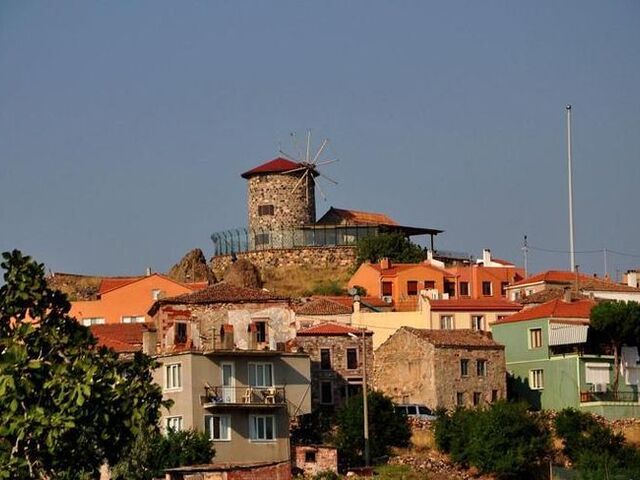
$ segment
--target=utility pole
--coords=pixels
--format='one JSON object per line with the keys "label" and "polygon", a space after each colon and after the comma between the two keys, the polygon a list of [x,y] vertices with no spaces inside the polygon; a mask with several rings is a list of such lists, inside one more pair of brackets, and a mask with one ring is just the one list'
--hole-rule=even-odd
{"label": "utility pole", "polygon": [[569,206],[569,232],[570,254],[570,264],[571,272],[575,272],[575,265],[574,232],[573,201],[572,170],[572,154],[571,131],[571,113],[572,105],[566,105],[567,119],[567,149],[568,171],[568,184]]}
{"label": "utility pole", "polygon": [[524,275],[526,279],[528,276],[528,249],[529,251],[527,240],[527,235],[524,235],[523,247],[522,248],[523,253],[524,257]]}
{"label": "utility pole", "polygon": [[605,279],[607,278],[608,274],[608,269],[607,254],[607,250],[606,246],[603,250],[604,260],[604,275]]}
{"label": "utility pole", "polygon": [[369,428],[368,415],[367,381],[367,359],[366,336],[366,328],[363,327],[362,332],[363,365],[363,404],[364,426],[364,449],[365,465],[367,468],[370,464]]}

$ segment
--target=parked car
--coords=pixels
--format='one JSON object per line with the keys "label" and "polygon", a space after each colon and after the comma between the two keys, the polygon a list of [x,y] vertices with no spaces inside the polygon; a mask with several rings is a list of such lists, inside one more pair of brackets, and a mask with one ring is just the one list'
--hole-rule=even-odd
{"label": "parked car", "polygon": [[423,405],[415,404],[404,404],[400,405],[396,405],[394,409],[398,412],[403,413],[409,418],[414,418],[428,420],[435,420],[437,417],[435,413],[429,408]]}

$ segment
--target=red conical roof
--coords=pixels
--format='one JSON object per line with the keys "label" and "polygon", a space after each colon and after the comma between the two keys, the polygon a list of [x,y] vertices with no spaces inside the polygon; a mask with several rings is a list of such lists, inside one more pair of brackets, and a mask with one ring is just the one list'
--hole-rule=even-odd
{"label": "red conical roof", "polygon": [[286,172],[303,167],[302,165],[282,157],[278,157],[241,174],[242,178],[248,178],[256,174],[279,173]]}

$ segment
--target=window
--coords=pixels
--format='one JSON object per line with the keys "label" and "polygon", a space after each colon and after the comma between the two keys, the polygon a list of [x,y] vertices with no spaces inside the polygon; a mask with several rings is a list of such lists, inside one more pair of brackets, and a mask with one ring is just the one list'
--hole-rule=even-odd
{"label": "window", "polygon": [[274,205],[268,204],[266,205],[259,205],[258,208],[258,215],[261,216],[274,215]]}
{"label": "window", "polygon": [[464,393],[462,392],[457,392],[456,395],[456,405],[461,407],[464,406]]}
{"label": "window", "polygon": [[509,285],[509,283],[507,282],[501,282],[501,296],[506,297],[506,289]]}
{"label": "window", "polygon": [[448,294],[450,298],[451,297],[455,297],[455,282],[445,280],[444,283],[444,292]]}
{"label": "window", "polygon": [[460,292],[460,296],[468,296],[470,295],[469,290],[469,283],[465,281],[464,282],[460,282],[459,286]]}
{"label": "window", "polygon": [[492,282],[488,281],[483,281],[482,284],[482,294],[485,296],[491,296],[492,294]]}
{"label": "window", "polygon": [[152,298],[154,301],[159,299],[161,294],[161,290],[159,289],[153,289],[152,292]]}
{"label": "window", "polygon": [[535,369],[529,371],[529,387],[534,390],[540,390],[544,388],[544,377],[542,369]]}
{"label": "window", "polygon": [[251,415],[249,418],[250,439],[256,441],[266,441],[275,440],[275,417],[272,415]]}
{"label": "window", "polygon": [[257,233],[255,236],[255,245],[258,246],[268,245],[270,242],[270,236],[268,232],[266,233]]}
{"label": "window", "polygon": [[323,370],[330,370],[331,368],[331,356],[330,349],[320,349],[320,368]]}
{"label": "window", "polygon": [[494,389],[493,391],[492,389],[491,400],[493,402],[495,402],[499,400],[499,391]]}
{"label": "window", "polygon": [[315,463],[316,461],[316,452],[312,450],[308,450],[306,451],[305,452],[305,463]]}
{"label": "window", "polygon": [[383,281],[382,284],[382,295],[385,296],[392,296],[393,294],[393,282]]}
{"label": "window", "polygon": [[174,390],[182,388],[181,377],[181,363],[176,363],[174,364],[169,364],[165,365],[165,390]]}
{"label": "window", "polygon": [[165,420],[165,428],[166,430],[181,431],[182,429],[182,416],[175,416],[171,417],[166,417]]}
{"label": "window", "polygon": [[267,342],[267,322],[265,321],[257,321],[255,322],[256,330],[256,341],[262,343]]}
{"label": "window", "polygon": [[472,315],[471,320],[471,326],[473,330],[476,330],[481,331],[485,330],[485,320],[483,315]]}
{"label": "window", "polygon": [[542,328],[533,328],[529,330],[529,349],[541,348],[543,343],[542,340]]}
{"label": "window", "polygon": [[358,360],[357,349],[355,348],[347,348],[347,369],[357,369],[358,367]]}
{"label": "window", "polygon": [[407,295],[412,296],[416,296],[418,292],[418,282],[413,280],[409,280],[411,281],[407,281]]}
{"label": "window", "polygon": [[144,323],[145,321],[145,317],[143,316],[123,316],[122,319],[122,323]]}
{"label": "window", "polygon": [[477,360],[476,365],[476,372],[478,376],[486,376],[487,372],[487,361],[485,360]]}
{"label": "window", "polygon": [[187,324],[183,322],[176,322],[175,324],[174,343],[179,344],[186,343],[187,339]]}
{"label": "window", "polygon": [[321,384],[321,397],[320,402],[323,404],[333,404],[333,389],[332,382],[328,381],[322,381]]}
{"label": "window", "polygon": [[462,377],[465,377],[469,375],[469,371],[468,373],[469,367],[469,360],[467,359],[461,359],[460,362],[460,373]]}
{"label": "window", "polygon": [[590,384],[597,385],[606,385],[610,383],[610,374],[611,368],[610,364],[606,363],[585,363],[585,381]]}
{"label": "window", "polygon": [[269,387],[273,386],[273,365],[270,363],[248,363],[249,373],[249,385],[256,387]]}
{"label": "window", "polygon": [[437,288],[435,286],[435,281],[431,280],[425,280],[424,283],[424,288],[428,290]]}
{"label": "window", "polygon": [[231,417],[227,415],[204,415],[205,433],[210,440],[225,441],[231,440]]}
{"label": "window", "polygon": [[481,392],[473,392],[473,405],[476,406],[480,405],[482,399]]}
{"label": "window", "polygon": [[440,328],[443,329],[452,329],[454,328],[453,321],[453,317],[450,315],[441,315],[440,318]]}
{"label": "window", "polygon": [[89,318],[83,318],[82,323],[85,326],[98,325],[105,324],[105,319],[100,317],[93,317]]}

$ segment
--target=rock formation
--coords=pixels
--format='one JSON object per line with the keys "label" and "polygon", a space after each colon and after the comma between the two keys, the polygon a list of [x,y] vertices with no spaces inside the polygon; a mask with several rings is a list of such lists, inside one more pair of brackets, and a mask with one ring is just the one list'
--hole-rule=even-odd
{"label": "rock formation", "polygon": [[207,262],[202,250],[196,248],[187,253],[178,263],[171,268],[167,275],[171,278],[177,281],[186,283],[197,282],[202,282],[206,281],[211,284],[215,283],[216,279],[214,274],[207,264]]}

